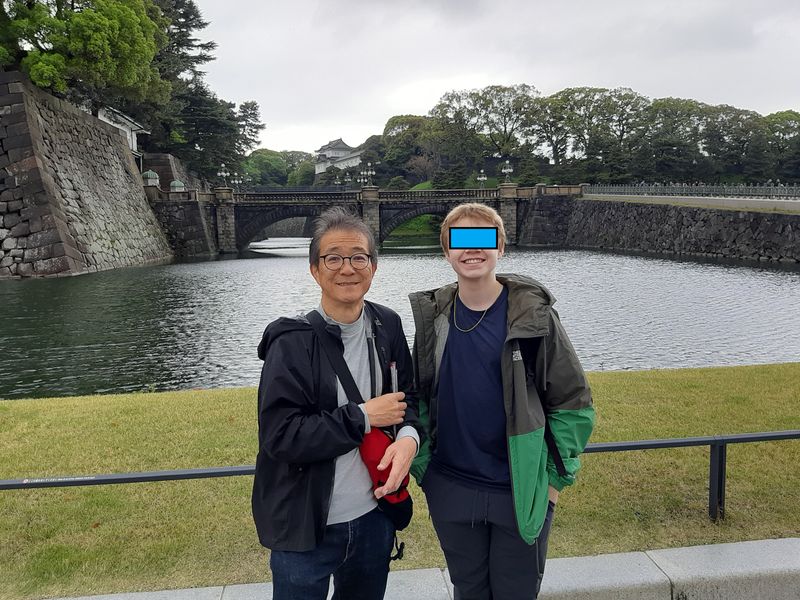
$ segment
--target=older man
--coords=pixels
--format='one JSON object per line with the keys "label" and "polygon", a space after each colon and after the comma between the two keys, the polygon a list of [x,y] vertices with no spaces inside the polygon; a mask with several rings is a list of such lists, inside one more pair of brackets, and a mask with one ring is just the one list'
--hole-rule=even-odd
{"label": "older man", "polygon": [[[378,600],[384,596],[395,529],[390,519],[378,508],[376,499],[395,491],[406,475],[419,446],[411,360],[400,318],[390,309],[364,300],[377,268],[377,248],[371,232],[359,218],[339,207],[323,213],[317,221],[309,252],[311,274],[321,288],[321,300],[317,310],[327,323],[327,330],[340,339],[343,356],[365,403],[349,400],[306,317],[281,318],[269,324],[257,351],[264,362],[259,389],[259,445],[252,501],[254,518],[261,543],[272,550],[270,560],[275,600],[325,600],[332,575],[334,582],[334,600]],[[399,426],[396,440],[388,447],[379,467],[390,472],[384,485],[373,490],[372,479],[359,453],[359,446],[369,428]],[[390,365],[396,363],[400,392],[390,393]]]}

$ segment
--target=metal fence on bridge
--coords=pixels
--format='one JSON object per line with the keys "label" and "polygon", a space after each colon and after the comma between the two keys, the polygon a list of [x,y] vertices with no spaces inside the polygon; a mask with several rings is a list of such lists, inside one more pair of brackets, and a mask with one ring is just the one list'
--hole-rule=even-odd
{"label": "metal fence on bridge", "polygon": [[759,198],[789,200],[800,200],[800,185],[785,186],[780,185],[677,185],[643,184],[645,185],[589,185],[584,187],[584,194],[648,196],[673,196],[726,197]]}

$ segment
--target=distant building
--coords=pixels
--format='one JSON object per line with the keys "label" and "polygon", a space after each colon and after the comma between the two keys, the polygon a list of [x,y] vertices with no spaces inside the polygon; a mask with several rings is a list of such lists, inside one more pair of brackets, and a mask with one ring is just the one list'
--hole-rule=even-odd
{"label": "distant building", "polygon": [[108,123],[122,131],[128,140],[128,144],[141,171],[142,168],[142,154],[138,149],[137,134],[142,133],[148,134],[151,133],[140,124],[123,113],[110,107],[100,107],[98,117],[102,121]]}
{"label": "distant building", "polygon": [[340,138],[327,143],[316,151],[315,176],[323,173],[332,166],[342,169],[358,166],[361,162],[361,155],[364,151],[349,146]]}

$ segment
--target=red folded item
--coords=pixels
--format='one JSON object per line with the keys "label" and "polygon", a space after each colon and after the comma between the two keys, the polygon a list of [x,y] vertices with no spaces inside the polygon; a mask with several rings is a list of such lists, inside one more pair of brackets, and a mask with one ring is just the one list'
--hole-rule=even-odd
{"label": "red folded item", "polygon": [[[394,441],[389,433],[379,428],[373,428],[365,436],[359,449],[361,457],[367,468],[372,481],[372,490],[384,486],[391,471],[391,464],[381,471],[377,468],[387,449]],[[407,489],[409,478],[407,474],[402,481],[400,487],[394,492],[378,499],[378,504],[381,509],[393,522],[397,530],[402,530],[409,524],[413,511],[412,499]]]}

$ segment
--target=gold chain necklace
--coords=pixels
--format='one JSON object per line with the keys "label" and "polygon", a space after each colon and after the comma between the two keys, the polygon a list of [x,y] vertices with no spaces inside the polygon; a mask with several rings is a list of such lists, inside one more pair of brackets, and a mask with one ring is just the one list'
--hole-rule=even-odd
{"label": "gold chain necklace", "polygon": [[473,326],[468,329],[463,329],[458,326],[456,319],[456,308],[458,300],[458,296],[454,297],[453,314],[453,323],[457,330],[466,333],[470,332],[476,328],[480,324],[487,313],[490,307],[484,310],[480,318]]}

